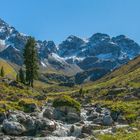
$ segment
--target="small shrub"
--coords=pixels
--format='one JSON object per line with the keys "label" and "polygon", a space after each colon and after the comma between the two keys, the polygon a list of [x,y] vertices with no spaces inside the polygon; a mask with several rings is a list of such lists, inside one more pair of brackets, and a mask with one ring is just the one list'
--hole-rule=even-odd
{"label": "small shrub", "polygon": [[77,111],[80,111],[81,106],[79,102],[72,98],[68,96],[62,96],[57,98],[56,98],[53,103],[53,105],[54,107],[67,106],[75,108]]}
{"label": "small shrub", "polygon": [[127,115],[126,116],[126,120],[130,123],[134,122],[134,120],[135,122],[137,118],[137,114],[129,114]]}

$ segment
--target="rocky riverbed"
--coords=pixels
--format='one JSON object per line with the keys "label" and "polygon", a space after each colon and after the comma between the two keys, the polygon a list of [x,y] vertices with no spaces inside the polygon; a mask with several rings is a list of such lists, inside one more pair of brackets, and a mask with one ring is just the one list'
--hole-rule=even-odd
{"label": "rocky riverbed", "polygon": [[0,139],[7,140],[15,139],[16,140],[34,140],[32,139],[39,140],[76,140],[81,139],[85,140],[94,139],[94,135],[98,133],[98,134],[103,133],[115,133],[116,129],[119,127],[126,127],[125,122],[119,113],[112,113],[109,109],[101,107],[100,105],[89,105],[83,106],[79,113],[74,108],[65,106],[61,107],[54,108],[51,103],[45,103],[47,104],[42,107],[42,109],[37,109],[33,112],[27,113],[20,111],[9,111],[5,113],[0,113]]}

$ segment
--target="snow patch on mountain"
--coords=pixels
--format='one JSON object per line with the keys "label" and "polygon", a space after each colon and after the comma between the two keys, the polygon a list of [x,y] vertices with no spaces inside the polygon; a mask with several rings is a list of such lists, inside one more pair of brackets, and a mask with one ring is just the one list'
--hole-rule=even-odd
{"label": "snow patch on mountain", "polygon": [[65,63],[65,62],[64,58],[61,57],[55,53],[52,53],[51,56],[57,60],[57,61]]}
{"label": "snow patch on mountain", "polygon": [[43,67],[47,67],[47,65],[42,61],[41,60],[41,64]]}
{"label": "snow patch on mountain", "polygon": [[85,59],[85,57],[78,57],[75,55],[67,57],[63,58],[66,60],[72,59],[74,61],[79,60],[77,61],[81,61]]}
{"label": "snow patch on mountain", "polygon": [[5,40],[1,40],[0,38],[0,43],[1,45],[5,45]]}

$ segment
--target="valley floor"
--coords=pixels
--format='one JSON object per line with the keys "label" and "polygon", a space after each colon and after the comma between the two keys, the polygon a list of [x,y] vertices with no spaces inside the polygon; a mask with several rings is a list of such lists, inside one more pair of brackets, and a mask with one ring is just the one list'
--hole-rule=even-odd
{"label": "valley floor", "polygon": [[[58,84],[46,84],[39,81],[36,81],[34,90],[25,86],[13,80],[9,80],[8,78],[0,78],[0,138],[5,140],[12,139],[23,139],[28,140],[32,139],[53,140],[58,139],[65,140],[79,140],[77,139],[89,140],[140,140],[140,82],[140,70],[139,66],[140,58],[136,58],[135,60],[131,62],[116,70],[97,81],[81,85],[76,85],[72,87],[61,86]],[[54,104],[55,99],[60,98],[60,101],[55,103],[55,107]],[[61,97],[65,97],[63,101],[61,98]],[[63,105],[60,103],[63,102]]]}

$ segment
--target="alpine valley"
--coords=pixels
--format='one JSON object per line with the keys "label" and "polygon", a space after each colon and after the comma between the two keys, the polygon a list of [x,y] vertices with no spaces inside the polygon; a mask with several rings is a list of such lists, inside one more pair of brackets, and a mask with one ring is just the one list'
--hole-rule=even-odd
{"label": "alpine valley", "polygon": [[39,59],[39,77],[35,81],[33,88],[19,82],[16,78],[18,71],[22,67],[25,72],[25,67],[23,63],[23,52],[29,36],[21,33],[1,19],[0,20],[0,68],[4,68],[4,76],[0,75],[0,139],[3,140],[140,140],[140,55],[140,45],[133,40],[124,35],[120,35],[115,37],[111,37],[107,34],[99,33],[94,34],[90,37],[85,39],[72,35],[68,37],[61,43],[57,45],[52,41],[46,41],[36,40],[36,47]]}
{"label": "alpine valley", "polygon": [[[86,39],[84,39],[71,35],[65,40],[57,46],[53,41],[43,41],[37,40],[36,45],[38,52],[40,60],[40,68],[47,73],[47,71],[59,72],[63,74],[63,79],[67,79],[67,76],[73,77],[73,83],[80,84],[87,81],[92,80],[96,80],[100,78],[111,71],[117,68],[131,60],[140,54],[140,47],[134,40],[130,39],[123,35],[120,35],[116,37],[111,38],[108,34],[97,33]],[[29,36],[23,34],[19,32],[13,27],[10,26],[2,20],[0,18],[0,57],[10,62],[14,63],[18,65],[23,65],[23,55],[22,57],[23,50]],[[59,74],[58,78],[61,78]],[[67,82],[65,80],[61,82]]]}

